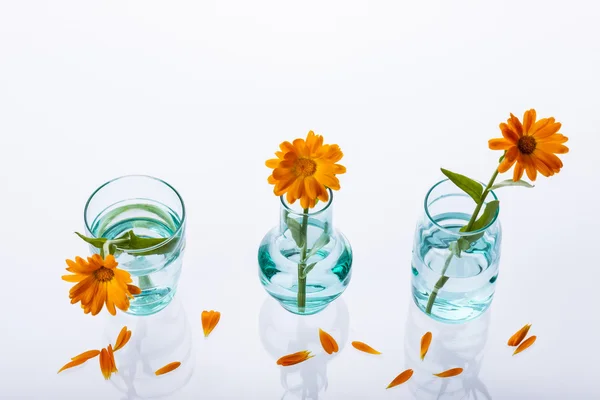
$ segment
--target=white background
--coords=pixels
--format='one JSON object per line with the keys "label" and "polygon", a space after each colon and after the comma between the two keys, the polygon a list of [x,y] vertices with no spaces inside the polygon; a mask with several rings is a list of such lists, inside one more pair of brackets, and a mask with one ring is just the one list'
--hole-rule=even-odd
{"label": "white background", "polygon": [[[188,207],[188,246],[176,305],[185,311],[191,345],[188,363],[160,382],[147,375],[144,396],[173,392],[168,399],[298,399],[285,391],[276,361],[296,335],[314,335],[320,325],[339,338],[343,350],[331,360],[323,356],[315,335],[309,349],[321,354],[294,372],[311,384],[315,370],[326,371],[327,387],[319,389],[319,399],[428,399],[417,385],[438,368],[434,346],[429,364],[417,362],[418,337],[428,328],[439,338],[454,331],[429,322],[410,306],[410,261],[414,226],[427,189],[441,178],[441,166],[487,181],[500,154],[487,149],[487,139],[500,136],[498,123],[533,106],[540,116],[555,116],[570,139],[563,172],[549,179],[539,179],[534,190],[511,188],[500,191],[504,235],[501,271],[491,312],[471,328],[487,330],[485,349],[467,339],[462,350],[483,356],[476,377],[454,377],[442,398],[476,398],[459,388],[481,384],[493,399],[591,399],[600,397],[598,282],[597,197],[600,112],[600,8],[594,1],[215,1],[4,1],[0,2],[0,147],[1,261],[0,399],[133,399],[116,390],[119,375],[106,384],[95,361],[56,376],[57,369],[81,351],[107,346],[119,324],[104,315],[94,318],[68,303],[69,284],[61,281],[65,259],[87,254],[87,247],[71,232],[83,229],[83,205],[93,190],[105,181],[124,174],[140,173],[158,176],[178,188]],[[264,165],[281,141],[304,136],[310,128],[325,136],[326,143],[340,143],[348,170],[334,204],[334,224],[348,236],[356,253],[351,284],[341,299],[316,318],[300,320],[286,313],[269,299],[258,281],[256,254],[261,237],[278,222],[278,201],[266,181],[269,171]],[[528,321],[539,340],[532,348],[514,358],[505,343],[511,334]],[[207,341],[202,338],[200,314],[203,309],[221,310],[222,321]],[[154,342],[173,331],[164,328],[169,308],[147,322]],[[405,368],[416,368],[410,383],[386,392],[388,382]],[[348,343],[362,339],[385,353],[378,357],[358,353]],[[152,368],[174,361],[167,350]],[[116,366],[135,361],[118,352]],[[441,390],[440,380],[425,385],[432,391]]]}

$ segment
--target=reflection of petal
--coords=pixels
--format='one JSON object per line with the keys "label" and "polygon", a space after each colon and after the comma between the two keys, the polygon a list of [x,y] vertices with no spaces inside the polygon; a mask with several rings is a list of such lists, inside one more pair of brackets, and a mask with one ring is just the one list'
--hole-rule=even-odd
{"label": "reflection of petal", "polygon": [[[460,325],[455,325],[440,323],[428,317],[411,302],[405,332],[405,352],[406,368],[415,368],[415,376],[407,384],[414,397],[420,399],[440,399],[470,398],[471,392],[476,399],[476,392],[480,392],[489,400],[491,397],[486,387],[478,377],[483,357],[483,351],[487,340],[490,310],[477,319]],[[433,338],[430,348],[424,361],[420,361],[421,339],[425,332],[432,332]],[[463,374],[450,378],[431,378],[432,374],[458,367],[463,368]]]}
{"label": "reflection of petal", "polygon": [[326,390],[328,385],[327,378],[327,364],[336,357],[339,353],[327,354],[323,351],[319,334],[320,327],[336,338],[340,353],[348,339],[349,315],[345,302],[341,299],[337,299],[334,303],[318,314],[307,316],[299,316],[288,312],[281,308],[278,303],[271,298],[267,298],[263,304],[259,316],[259,329],[261,341],[264,348],[275,361],[283,355],[296,352],[305,349],[311,350],[316,356],[309,361],[280,369],[280,380],[284,391],[281,400],[296,399],[319,399]]}
{"label": "reflection of petal", "polygon": [[[176,296],[171,304],[159,313],[153,315],[142,317],[131,316],[123,313],[111,318],[107,330],[107,337],[114,339],[121,328],[126,324],[132,333],[129,343],[116,354],[119,373],[113,376],[111,381],[116,388],[126,395],[125,399],[134,400],[166,396],[170,396],[188,383],[192,376],[195,364],[194,353],[192,349],[192,335],[185,311],[179,300]],[[174,360],[181,361],[181,366],[170,373],[162,376],[158,379],[155,375],[155,371]]]}

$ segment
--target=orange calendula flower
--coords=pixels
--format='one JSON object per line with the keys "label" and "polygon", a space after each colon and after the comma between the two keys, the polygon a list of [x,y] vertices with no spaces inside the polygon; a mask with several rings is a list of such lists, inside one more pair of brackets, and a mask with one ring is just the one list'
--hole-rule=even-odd
{"label": "orange calendula flower", "polygon": [[401,373],[388,385],[386,389],[392,388],[399,385],[404,383],[409,380],[412,376],[413,374],[413,370],[411,369],[407,369]]}
{"label": "orange calendula flower", "polygon": [[133,298],[134,293],[140,293],[140,289],[130,284],[132,280],[128,272],[117,268],[118,264],[113,255],[109,255],[104,259],[95,253],[92,257],[88,257],[87,261],[77,256],[75,261],[65,260],[68,266],[67,270],[74,275],[65,275],[61,278],[68,282],[78,282],[70,291],[71,304],[81,302],[81,306],[86,314],[91,312],[92,315],[97,315],[102,309],[105,303],[108,310],[112,315],[116,315],[115,306],[124,311],[129,310],[129,299]]}
{"label": "orange calendula flower", "polygon": [[523,340],[526,337],[529,330],[532,324],[528,324],[524,326],[518,331],[513,335],[511,337],[507,342],[508,346],[518,346]]}
{"label": "orange calendula flower", "polygon": [[203,328],[204,336],[207,338],[218,323],[220,319],[220,312],[212,310],[208,311],[203,311],[201,315],[201,319]]}
{"label": "orange calendula flower", "polygon": [[327,189],[340,190],[340,184],[336,175],[345,173],[347,168],[337,163],[344,155],[337,144],[324,145],[322,136],[309,131],[306,139],[296,139],[291,143],[286,141],[280,144],[281,151],[275,153],[278,158],[266,160],[266,166],[273,169],[272,175],[268,179],[269,183],[275,185],[274,190],[275,195],[280,196],[286,194],[287,201],[292,204],[299,199],[302,208],[306,209],[315,207],[317,199],[326,202],[330,199]]}
{"label": "orange calendula flower", "polygon": [[358,341],[354,341],[351,343],[353,347],[360,351],[365,352],[371,354],[378,355],[382,354],[382,353],[374,349],[368,345],[362,342]]}
{"label": "orange calendula flower", "polygon": [[181,362],[172,362],[159,369],[155,372],[155,375],[158,376],[166,374],[178,368],[181,364]]}
{"label": "orange calendula flower", "polygon": [[66,369],[74,367],[80,365],[84,363],[90,359],[95,357],[99,355],[101,351],[97,350],[90,350],[76,356],[72,358],[70,362],[64,365],[57,373],[59,373]]}
{"label": "orange calendula flower", "polygon": [[331,354],[339,351],[339,347],[337,343],[333,337],[329,334],[321,329],[319,329],[319,335],[320,341],[324,350],[329,354]]}
{"label": "orange calendula flower", "polygon": [[108,348],[102,348],[100,355],[100,367],[103,375],[106,380],[108,380],[112,374],[118,372],[115,361],[113,352],[112,345],[109,345]]}
{"label": "orange calendula flower", "polygon": [[558,173],[563,166],[562,161],[554,154],[565,154],[570,150],[562,144],[567,142],[568,138],[558,132],[561,127],[561,123],[556,122],[553,117],[536,120],[536,112],[533,108],[524,113],[523,123],[512,114],[506,123],[501,123],[500,127],[503,137],[489,140],[489,149],[506,151],[505,157],[497,169],[501,173],[506,172],[515,164],[513,182],[521,179],[525,170],[530,180],[535,181],[538,171],[544,176],[548,177]]}
{"label": "orange calendula flower", "polygon": [[131,337],[132,331],[128,330],[126,326],[124,326],[120,332],[116,341],[114,349],[115,352],[122,348],[127,344]]}
{"label": "orange calendula flower", "polygon": [[288,366],[294,365],[305,361],[313,357],[309,351],[302,351],[295,353],[284,356],[277,360],[277,365]]}
{"label": "orange calendula flower", "polygon": [[453,368],[434,375],[438,377],[443,378],[453,377],[459,375],[463,372],[463,369],[461,368]]}
{"label": "orange calendula flower", "polygon": [[430,332],[426,332],[428,333],[424,334],[421,340],[420,357],[423,361],[428,351],[430,344],[432,340],[432,333]]}

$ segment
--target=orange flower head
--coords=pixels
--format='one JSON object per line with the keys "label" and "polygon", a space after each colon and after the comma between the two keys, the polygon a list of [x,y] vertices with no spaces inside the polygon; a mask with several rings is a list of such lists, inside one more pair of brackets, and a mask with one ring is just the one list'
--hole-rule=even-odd
{"label": "orange flower head", "polygon": [[134,293],[140,293],[139,288],[130,284],[133,280],[128,272],[117,268],[118,264],[113,255],[109,255],[104,259],[95,253],[92,257],[88,257],[87,261],[77,256],[75,261],[65,260],[68,266],[67,270],[74,275],[65,275],[61,278],[68,282],[76,282],[77,284],[71,288],[69,296],[72,304],[80,302],[85,313],[96,315],[100,312],[105,304],[108,310],[112,315],[116,315],[115,306],[124,311],[128,310],[131,299]]}
{"label": "orange flower head", "polygon": [[280,150],[274,154],[278,157],[266,161],[266,166],[274,170],[268,179],[269,183],[275,185],[274,190],[275,195],[280,196],[285,194],[288,202],[292,205],[298,198],[303,209],[315,208],[317,199],[325,202],[329,201],[329,194],[327,188],[334,190],[340,190],[340,184],[336,175],[345,173],[347,168],[337,163],[344,155],[337,144],[324,145],[322,136],[309,131],[306,140],[298,138],[291,143],[286,141],[280,144]]}
{"label": "orange flower head", "polygon": [[500,127],[503,137],[489,140],[489,149],[506,151],[505,156],[498,168],[499,173],[507,172],[514,164],[513,182],[521,179],[525,170],[530,180],[535,181],[538,171],[544,176],[548,177],[558,173],[563,166],[562,161],[554,154],[566,154],[569,150],[563,143],[567,142],[568,138],[558,132],[561,127],[561,123],[556,122],[553,117],[536,120],[536,112],[533,108],[524,113],[523,123],[512,114],[506,123],[501,123]]}

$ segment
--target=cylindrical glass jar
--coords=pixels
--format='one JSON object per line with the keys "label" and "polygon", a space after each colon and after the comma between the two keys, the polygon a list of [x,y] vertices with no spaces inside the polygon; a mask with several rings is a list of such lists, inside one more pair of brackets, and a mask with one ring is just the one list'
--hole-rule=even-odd
{"label": "cylindrical glass jar", "polygon": [[305,214],[298,204],[290,205],[282,195],[281,200],[280,224],[269,232],[261,242],[258,253],[259,269],[259,276],[266,291],[279,302],[284,308],[293,313],[304,315],[314,314],[322,310],[345,290],[351,279],[352,251],[349,243],[343,234],[333,228],[332,221],[332,210],[333,192],[329,189],[329,202],[318,202],[315,208]]}
{"label": "cylindrical glass jar", "polygon": [[[87,236],[98,238],[117,239],[132,230],[135,235],[146,238],[168,238],[159,244],[148,248],[129,250],[120,249],[117,244],[115,256],[120,268],[126,270],[132,275],[133,283],[141,288],[142,292],[131,301],[128,313],[136,315],[148,315],[156,313],[168,305],[175,294],[182,267],[182,261],[185,245],[185,208],[183,200],[177,191],[164,181],[149,176],[132,175],[117,178],[102,185],[91,195],[85,207],[84,218]],[[90,246],[92,252],[100,252],[97,248]]]}
{"label": "cylindrical glass jar", "polygon": [[[460,232],[460,228],[468,224],[476,205],[472,198],[448,180],[443,180],[432,187],[425,198],[423,216],[417,224],[412,257],[412,289],[414,301],[420,309],[436,320],[449,323],[461,323],[478,317],[489,307],[493,299],[499,266],[501,243],[501,227],[498,218],[499,208],[491,222],[479,230],[472,232]],[[460,238],[470,237],[470,248],[461,251],[459,256],[451,250]],[[440,278],[445,281],[437,293],[430,313],[427,312],[427,305],[436,285],[439,286]],[[486,198],[486,203],[498,199],[492,190]],[[446,272],[441,274],[447,264]]]}

